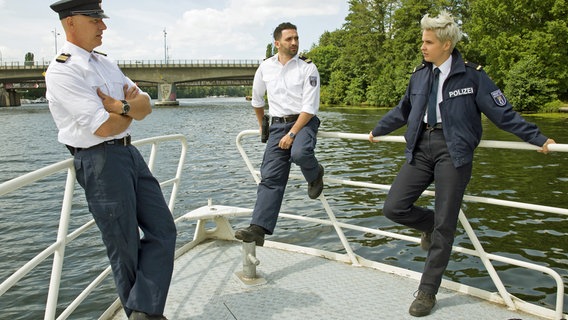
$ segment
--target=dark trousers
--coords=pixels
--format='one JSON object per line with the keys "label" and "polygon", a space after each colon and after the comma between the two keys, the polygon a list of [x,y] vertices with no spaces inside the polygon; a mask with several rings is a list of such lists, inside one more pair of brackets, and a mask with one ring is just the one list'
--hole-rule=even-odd
{"label": "dark trousers", "polygon": [[[89,208],[102,235],[103,241],[106,247],[119,297],[128,316],[133,310],[141,311],[151,314],[163,314],[172,275],[176,236],[176,228],[172,216],[164,198],[158,182],[151,173],[139,151],[134,146],[108,145],[103,144],[79,151],[74,155],[74,164],[77,174],[77,180],[84,189]],[[143,234],[141,238],[139,228]]]}
{"label": "dark trousers", "polygon": [[260,171],[261,175],[261,181],[258,186],[257,193],[257,198],[253,212],[251,224],[255,224],[260,226],[267,230],[269,235],[273,233],[281,206],[292,162],[299,166],[303,175],[307,182],[311,182],[316,180],[319,172],[319,164],[315,156],[315,148],[317,140],[317,134],[320,123],[319,119],[315,115],[297,134],[290,149],[282,149],[277,145],[283,136],[289,132],[294,123],[275,123],[270,126],[270,134],[266,146]]}
{"label": "dark trousers", "polygon": [[[463,196],[472,172],[472,163],[456,168],[454,167],[449,154],[442,130],[425,130],[415,151],[414,160],[411,164],[405,163],[401,168],[392,185],[384,204],[383,214],[393,221],[424,232],[432,232],[432,245],[428,252],[419,288],[426,293],[437,294],[445,270],[449,262]],[[435,206],[434,210],[413,205],[425,189],[435,180]]]}

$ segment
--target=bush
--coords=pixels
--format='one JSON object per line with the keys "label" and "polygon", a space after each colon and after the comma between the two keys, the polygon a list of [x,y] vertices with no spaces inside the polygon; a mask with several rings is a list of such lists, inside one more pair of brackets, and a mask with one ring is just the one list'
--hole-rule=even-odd
{"label": "bush", "polygon": [[512,68],[509,72],[505,81],[505,92],[507,97],[515,110],[521,112],[537,112],[546,104],[557,99],[556,91],[556,81],[552,79],[547,78],[544,73],[544,69],[540,62],[533,56],[526,56],[512,66]]}

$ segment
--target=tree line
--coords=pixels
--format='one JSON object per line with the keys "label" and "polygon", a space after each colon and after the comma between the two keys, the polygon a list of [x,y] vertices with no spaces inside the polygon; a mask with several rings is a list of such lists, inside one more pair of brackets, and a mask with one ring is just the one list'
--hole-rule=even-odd
{"label": "tree line", "polygon": [[568,8],[564,0],[348,0],[349,12],[341,29],[322,34],[318,43],[305,53],[317,65],[321,78],[321,103],[332,105],[366,105],[388,107],[396,105],[405,91],[412,69],[422,62],[420,20],[427,13],[435,17],[442,9],[451,12],[461,28],[464,36],[457,46],[466,60],[482,65],[488,74],[503,91],[516,110],[520,112],[553,112],[568,101]]}

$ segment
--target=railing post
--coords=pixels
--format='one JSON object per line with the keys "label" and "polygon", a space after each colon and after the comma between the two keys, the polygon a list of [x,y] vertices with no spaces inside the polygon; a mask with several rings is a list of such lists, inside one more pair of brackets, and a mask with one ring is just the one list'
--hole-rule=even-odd
{"label": "railing post", "polygon": [[49,320],[55,319],[61,279],[66,245],[66,241],[70,219],[76,174],[73,166],[67,170],[68,172],[61,213],[57,238],[58,247],[54,253],[52,269],[44,319]]}

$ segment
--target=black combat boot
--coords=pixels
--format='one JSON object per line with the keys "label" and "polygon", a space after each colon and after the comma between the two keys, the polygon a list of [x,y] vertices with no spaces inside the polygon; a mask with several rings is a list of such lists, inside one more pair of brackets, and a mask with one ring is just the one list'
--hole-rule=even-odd
{"label": "black combat boot", "polygon": [[257,246],[263,246],[264,242],[264,237],[266,233],[265,229],[257,225],[251,224],[249,227],[241,229],[236,230],[235,234],[235,238],[236,238],[245,242],[255,242]]}
{"label": "black combat boot", "polygon": [[409,313],[413,316],[418,317],[429,315],[432,309],[436,303],[436,299],[435,294],[429,294],[419,290],[414,301],[412,303],[409,309]]}

